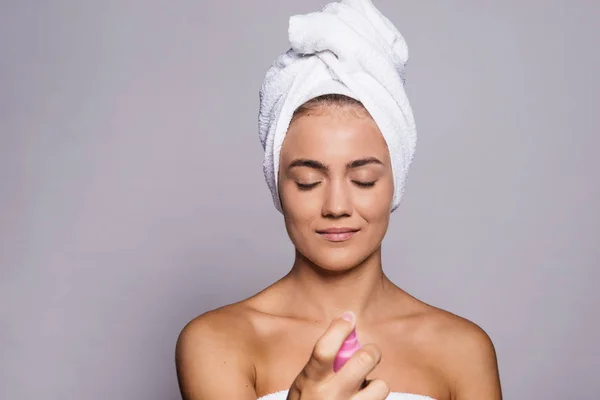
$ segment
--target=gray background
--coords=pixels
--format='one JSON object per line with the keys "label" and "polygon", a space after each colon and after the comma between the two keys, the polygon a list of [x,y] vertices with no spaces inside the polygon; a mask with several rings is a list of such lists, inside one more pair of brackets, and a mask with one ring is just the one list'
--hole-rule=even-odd
{"label": "gray background", "polygon": [[[273,206],[261,170],[262,155],[257,133],[258,90],[268,66],[287,45],[287,22],[289,15],[317,10],[325,1],[238,0],[222,2],[182,1],[11,1],[0,3],[0,399],[178,399],[173,357],[175,340],[184,323],[203,311],[250,296],[287,272],[294,256],[281,219]],[[407,88],[418,123],[419,143],[403,204],[395,214],[384,244],[384,269],[397,284],[425,301],[474,320],[489,333],[497,347],[505,399],[592,399],[600,393],[598,262],[600,258],[599,110],[599,7],[596,1],[415,1],[380,0],[375,3],[404,32],[410,51]]]}

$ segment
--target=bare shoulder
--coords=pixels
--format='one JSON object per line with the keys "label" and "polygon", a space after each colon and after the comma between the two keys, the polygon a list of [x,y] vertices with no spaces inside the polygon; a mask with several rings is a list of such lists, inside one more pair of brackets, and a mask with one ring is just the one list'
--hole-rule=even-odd
{"label": "bare shoulder", "polygon": [[193,344],[198,345],[208,342],[214,347],[221,345],[228,348],[236,348],[243,347],[247,342],[252,340],[252,334],[253,326],[246,307],[243,303],[236,303],[209,311],[195,318],[187,324],[182,330],[178,339],[178,346],[189,345]]}
{"label": "bare shoulder", "polygon": [[206,400],[226,398],[249,399],[256,399],[254,387],[254,365],[251,351],[254,339],[253,328],[249,315],[243,302],[216,309],[203,314],[188,323],[182,330],[178,338],[176,346],[176,359],[177,375],[182,396],[184,400]]}
{"label": "bare shoulder", "polygon": [[493,343],[489,335],[477,324],[465,318],[441,309],[433,308],[428,313],[430,321],[432,332],[435,336],[436,341],[441,345],[444,352],[450,355],[454,355],[461,354],[461,359],[482,358],[495,358],[495,352]]}
{"label": "bare shoulder", "polygon": [[495,347],[489,335],[477,324],[465,318],[435,307],[427,306],[427,310],[423,316],[425,329],[439,361],[452,386],[451,390],[457,400],[465,400],[485,398],[492,400],[501,400],[501,392]]}

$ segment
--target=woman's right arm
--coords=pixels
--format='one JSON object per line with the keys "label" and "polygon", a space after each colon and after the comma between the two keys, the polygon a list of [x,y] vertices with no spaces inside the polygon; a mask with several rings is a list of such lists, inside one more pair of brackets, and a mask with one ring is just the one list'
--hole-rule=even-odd
{"label": "woman's right arm", "polygon": [[225,399],[256,400],[256,395],[253,382],[253,365],[245,342],[239,338],[240,329],[248,328],[240,325],[244,323],[224,315],[217,311],[213,311],[203,315],[190,322],[182,331],[178,339],[176,347],[176,364],[179,387],[183,400],[221,400]]}

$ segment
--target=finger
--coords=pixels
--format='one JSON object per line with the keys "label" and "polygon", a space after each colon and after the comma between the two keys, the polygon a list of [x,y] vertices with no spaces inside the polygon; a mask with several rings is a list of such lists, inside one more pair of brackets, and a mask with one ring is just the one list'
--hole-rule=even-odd
{"label": "finger", "polygon": [[355,325],[356,318],[353,313],[344,313],[342,317],[334,319],[328,328],[318,340],[315,345],[312,352],[311,357],[304,369],[305,374],[312,379],[318,379],[333,374],[333,363],[338,351],[346,338],[351,332]]}
{"label": "finger", "polygon": [[388,396],[390,392],[389,386],[382,380],[376,379],[369,382],[365,388],[361,390],[357,393],[350,399],[354,400],[385,400]]}
{"label": "finger", "polygon": [[367,344],[356,352],[336,374],[335,380],[338,381],[340,386],[346,388],[352,393],[356,392],[364,381],[366,377],[379,363],[381,359],[381,352],[374,344]]}
{"label": "finger", "polygon": [[286,398],[286,400],[296,400],[300,398],[300,394],[294,384],[293,384],[288,391]]}

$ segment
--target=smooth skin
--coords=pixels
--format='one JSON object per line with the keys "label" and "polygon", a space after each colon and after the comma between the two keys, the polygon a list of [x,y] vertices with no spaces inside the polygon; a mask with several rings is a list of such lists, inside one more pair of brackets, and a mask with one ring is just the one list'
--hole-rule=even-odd
{"label": "smooth skin", "polygon": [[[287,231],[296,249],[295,261],[289,273],[272,285],[250,298],[203,314],[186,325],[177,342],[175,362],[183,400],[218,400],[226,398],[249,400],[289,388],[289,400],[370,400],[385,399],[389,391],[422,394],[438,400],[502,400],[495,349],[488,335],[474,323],[416,299],[391,282],[382,270],[381,244],[388,227],[393,193],[393,176],[387,146],[376,124],[361,106],[329,107],[301,116],[291,123],[282,148],[279,176],[280,195]],[[336,375],[332,369],[333,357],[354,324],[363,347]],[[318,232],[331,227],[350,227],[358,230],[349,240],[334,243]],[[352,323],[340,318],[345,310],[353,312]],[[365,378],[370,383],[361,390]]]}

